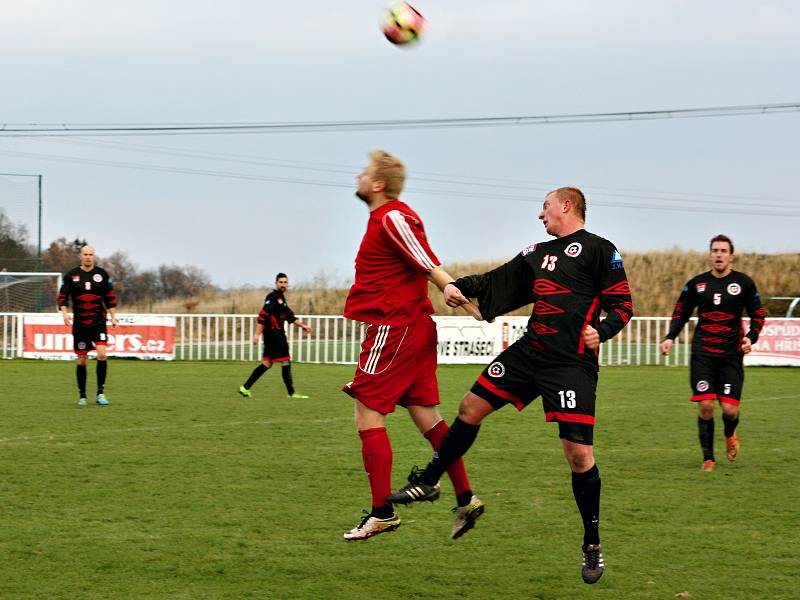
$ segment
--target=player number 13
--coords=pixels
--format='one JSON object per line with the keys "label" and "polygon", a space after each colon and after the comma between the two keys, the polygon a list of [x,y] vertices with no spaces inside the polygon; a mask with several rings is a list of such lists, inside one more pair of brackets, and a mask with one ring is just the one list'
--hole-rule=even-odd
{"label": "player number 13", "polygon": [[540,268],[545,269],[551,271],[551,272],[555,270],[555,266],[557,259],[558,261],[558,256],[547,254],[543,256],[543,260]]}
{"label": "player number 13", "polygon": [[572,390],[560,390],[559,395],[562,408],[576,408],[576,393]]}

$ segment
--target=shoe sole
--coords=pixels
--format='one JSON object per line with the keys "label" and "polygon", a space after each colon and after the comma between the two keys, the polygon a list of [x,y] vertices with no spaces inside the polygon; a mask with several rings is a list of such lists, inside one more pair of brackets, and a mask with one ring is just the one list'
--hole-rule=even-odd
{"label": "shoe sole", "polygon": [[464,526],[459,530],[451,535],[452,539],[458,539],[474,527],[477,520],[485,511],[485,506],[481,505],[467,515]]}
{"label": "shoe sole", "polygon": [[361,537],[344,537],[344,541],[360,541],[368,539],[382,533],[386,533],[394,531],[400,527],[401,523],[397,523],[388,526],[380,530],[371,532],[368,534]]}

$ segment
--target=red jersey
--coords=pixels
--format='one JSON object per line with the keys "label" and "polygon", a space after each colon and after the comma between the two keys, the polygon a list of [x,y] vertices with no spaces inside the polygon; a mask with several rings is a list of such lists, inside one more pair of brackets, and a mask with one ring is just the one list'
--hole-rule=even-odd
{"label": "red jersey", "polygon": [[409,206],[399,200],[392,200],[370,212],[367,228],[355,261],[355,281],[349,292],[344,311],[344,317],[370,324],[398,326],[410,325],[422,317],[432,314],[434,310],[428,296],[427,274],[434,268],[440,266],[440,262],[429,246],[421,219]]}

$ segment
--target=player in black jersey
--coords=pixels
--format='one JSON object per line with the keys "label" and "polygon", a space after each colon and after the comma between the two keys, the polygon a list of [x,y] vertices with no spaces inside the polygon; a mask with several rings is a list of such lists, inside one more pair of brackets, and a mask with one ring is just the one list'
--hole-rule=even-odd
{"label": "player in black jersey", "polygon": [[[612,243],[585,230],[585,198],[578,188],[561,188],[547,194],[540,216],[547,232],[557,239],[529,246],[509,262],[485,274],[464,277],[446,286],[444,292],[447,305],[457,306],[477,297],[481,313],[487,321],[530,303],[535,303],[524,336],[504,351],[486,368],[461,402],[458,414],[439,450],[423,472],[413,472],[409,484],[389,496],[390,502],[401,503],[433,499],[431,492],[446,468],[470,448],[485,417],[509,403],[521,410],[541,394],[546,420],[557,422],[564,453],[572,472],[572,488],[584,525],[582,577],[586,583],[595,583],[603,573],[604,564],[599,535],[600,476],[592,451],[599,344],[612,338],[627,324],[633,314],[631,295],[621,256]],[[600,321],[601,310],[608,315]]]}
{"label": "player in black jersey", "polygon": [[291,370],[291,359],[284,327],[284,323],[294,324],[302,329],[308,334],[312,334],[312,328],[296,318],[293,312],[287,304],[284,295],[288,285],[288,279],[286,273],[278,273],[276,277],[275,289],[266,296],[264,303],[258,315],[258,320],[255,334],[253,338],[253,343],[257,343],[262,336],[264,346],[262,363],[255,368],[248,379],[239,389],[239,394],[248,398],[253,397],[250,389],[261,376],[276,362],[281,363],[282,367],[282,377],[289,397],[303,399],[309,397],[294,390]]}
{"label": "player in black jersey", "polygon": [[[690,370],[691,400],[699,403],[698,430],[704,461],[702,467],[703,471],[712,471],[716,468],[713,447],[714,429],[714,401],[718,400],[722,408],[727,460],[734,461],[738,457],[740,445],[736,429],[739,422],[739,408],[744,380],[743,357],[757,340],[766,316],[755,283],[747,275],[733,270],[734,248],[731,239],[724,235],[716,235],[710,242],[711,270],[700,274],[690,280],[684,287],[675,306],[669,331],[661,344],[662,355],[669,354],[674,340],[697,307],[698,321],[693,338]],[[750,330],[743,336],[742,312],[746,310],[750,319]]]}
{"label": "player in black jersey", "polygon": [[[64,274],[63,281],[57,300],[65,325],[72,328],[74,350],[77,356],[76,376],[79,390],[79,405],[86,406],[87,354],[94,349],[97,355],[97,387],[96,404],[101,405],[109,404],[104,394],[104,389],[107,371],[106,350],[107,342],[106,317],[108,312],[111,316],[111,325],[114,329],[117,324],[116,313],[117,300],[110,275],[103,269],[96,266],[96,255],[92,246],[84,245],[80,253],[80,265]],[[70,301],[73,308],[73,317],[69,313]]]}

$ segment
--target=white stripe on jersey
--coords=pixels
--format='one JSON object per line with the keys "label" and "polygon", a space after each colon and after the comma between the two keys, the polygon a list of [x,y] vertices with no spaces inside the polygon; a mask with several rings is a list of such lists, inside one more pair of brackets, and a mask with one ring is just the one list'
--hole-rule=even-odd
{"label": "white stripe on jersey", "polygon": [[386,325],[378,326],[378,329],[373,346],[370,351],[367,361],[362,370],[367,373],[371,374],[375,374],[377,366],[381,353],[389,334],[390,326]]}
{"label": "white stripe on jersey", "polygon": [[[389,218],[396,228],[403,241],[399,242],[420,265],[427,270],[431,270],[437,266],[431,258],[427,254],[416,237],[402,214],[399,210],[391,210],[384,216]],[[392,232],[387,228],[387,230],[391,236]]]}

